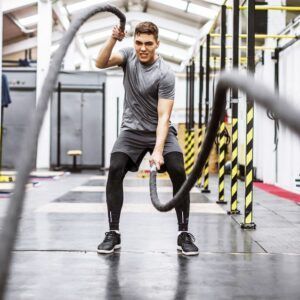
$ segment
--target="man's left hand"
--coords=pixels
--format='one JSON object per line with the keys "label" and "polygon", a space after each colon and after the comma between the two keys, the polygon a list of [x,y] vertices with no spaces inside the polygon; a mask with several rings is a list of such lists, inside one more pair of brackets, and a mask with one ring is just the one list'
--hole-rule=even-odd
{"label": "man's left hand", "polygon": [[160,171],[160,167],[164,164],[164,159],[162,155],[162,153],[154,151],[151,156],[149,161],[150,163],[150,165],[155,164],[155,165],[158,171],[159,169]]}

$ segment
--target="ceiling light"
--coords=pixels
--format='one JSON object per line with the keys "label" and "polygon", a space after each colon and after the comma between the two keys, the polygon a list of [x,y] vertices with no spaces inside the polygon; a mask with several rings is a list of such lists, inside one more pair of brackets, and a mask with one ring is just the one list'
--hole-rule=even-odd
{"label": "ceiling light", "polygon": [[196,41],[196,39],[192,37],[186,35],[180,34],[178,40],[180,42],[184,44],[190,45],[194,45]]}
{"label": "ceiling light", "polygon": [[177,47],[176,47],[169,45],[164,44],[160,44],[159,48],[158,49],[158,53],[159,53],[166,56],[170,57],[174,57],[174,58],[182,60],[186,59],[188,55],[187,51],[184,50]]}
{"label": "ceiling light", "polygon": [[159,36],[169,39],[173,40],[177,40],[178,36],[178,33],[164,29],[160,28],[159,31]]}
{"label": "ceiling light", "polygon": [[196,14],[207,18],[212,19],[216,17],[217,13],[217,11],[212,9],[197,5],[198,4],[189,3],[188,10],[186,10],[190,13]]}
{"label": "ceiling light", "polygon": [[153,0],[156,2],[169,6],[179,9],[184,10],[186,10],[187,6],[188,3],[186,1],[178,0]]}
{"label": "ceiling light", "polygon": [[67,5],[67,9],[70,14],[74,13],[74,12],[88,7],[94,5],[102,3],[107,2],[107,0],[87,0],[85,1],[81,1],[73,4]]}
{"label": "ceiling light", "polygon": [[37,24],[38,20],[38,15],[36,15],[38,14],[27,17],[18,19],[19,23],[23,26],[25,27],[29,27],[33,25]]}
{"label": "ceiling light", "polygon": [[103,31],[97,33],[86,36],[84,36],[84,39],[85,43],[91,43],[108,38],[111,35],[112,31],[111,29]]}
{"label": "ceiling light", "polygon": [[[207,2],[218,5],[223,5],[224,4],[224,0],[206,0],[206,2]],[[226,4],[228,4],[227,2]]]}

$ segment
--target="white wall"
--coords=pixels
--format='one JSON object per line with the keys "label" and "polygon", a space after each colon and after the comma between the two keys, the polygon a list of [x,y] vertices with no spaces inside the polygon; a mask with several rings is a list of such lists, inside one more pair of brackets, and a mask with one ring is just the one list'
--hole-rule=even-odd
{"label": "white wall", "polygon": [[[275,183],[276,177],[276,154],[274,140],[274,121],[273,121],[267,117],[267,111],[259,106],[255,104],[254,115],[254,165],[257,171],[257,178],[265,182],[270,184]],[[256,70],[256,74],[255,78],[259,81],[273,90],[274,88],[274,62],[275,61],[271,60],[270,53],[268,53],[265,60],[265,64],[258,66]]]}
{"label": "white wall", "polygon": [[105,154],[105,166],[108,167],[110,163],[110,154],[115,141],[117,137],[117,96],[120,100],[120,113],[119,111],[120,117],[119,123],[121,126],[121,119],[123,108],[124,89],[123,86],[123,72],[116,72],[108,72],[106,82],[106,95],[105,93],[106,101],[106,120],[105,141],[106,145]]}
{"label": "white wall", "polygon": [[[300,177],[300,139],[280,122],[278,155],[278,185],[299,193],[300,191],[299,187],[297,190],[295,183],[295,179]],[[300,43],[298,42],[280,54],[280,83],[279,90],[281,95],[284,95],[285,99],[298,110],[300,117],[300,111],[299,107],[300,101],[299,97],[300,93],[300,87],[299,83],[300,73]]]}
{"label": "white wall", "polygon": [[[254,165],[257,170],[257,177],[267,183],[273,184],[277,181],[276,164],[277,164],[276,157],[276,147],[274,143],[274,122],[267,117],[266,110],[256,105],[255,104],[254,117]],[[256,67],[256,71],[255,78],[273,90],[275,86],[274,70],[275,62],[271,57],[272,52],[267,50],[265,53],[264,65],[260,64]],[[286,13],[283,11],[274,11],[270,10],[268,13],[268,34],[276,34],[283,30],[285,26]],[[265,45],[267,47],[276,48],[276,41],[272,39],[267,39]],[[286,1],[278,0],[272,1],[272,5],[284,5]]]}

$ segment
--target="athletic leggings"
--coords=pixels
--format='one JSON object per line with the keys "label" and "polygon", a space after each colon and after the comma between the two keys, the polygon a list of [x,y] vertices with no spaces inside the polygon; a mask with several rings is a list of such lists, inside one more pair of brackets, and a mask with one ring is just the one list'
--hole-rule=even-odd
{"label": "athletic leggings", "polygon": [[[123,203],[123,180],[128,170],[129,163],[132,163],[130,157],[125,154],[120,152],[112,153],[106,189],[106,194],[108,211],[108,215],[110,230],[119,230],[119,223],[121,211]],[[178,152],[172,152],[165,155],[164,158],[165,166],[173,185],[173,195],[175,195],[185,181],[186,177],[184,167],[183,155]],[[179,205],[175,207],[178,221],[178,231],[187,231],[188,227],[190,200],[189,194],[187,194]]]}

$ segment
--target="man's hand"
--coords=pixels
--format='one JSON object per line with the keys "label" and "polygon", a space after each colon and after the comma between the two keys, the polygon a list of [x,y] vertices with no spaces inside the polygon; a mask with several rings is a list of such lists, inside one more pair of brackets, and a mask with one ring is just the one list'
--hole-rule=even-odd
{"label": "man's hand", "polygon": [[124,38],[126,33],[125,32],[121,30],[119,26],[114,26],[112,33],[112,38],[117,39],[115,40],[122,41]]}
{"label": "man's hand", "polygon": [[155,164],[157,170],[160,170],[160,165],[161,167],[164,163],[164,160],[161,152],[153,151],[152,155],[151,156],[149,161],[150,163],[150,165]]}

